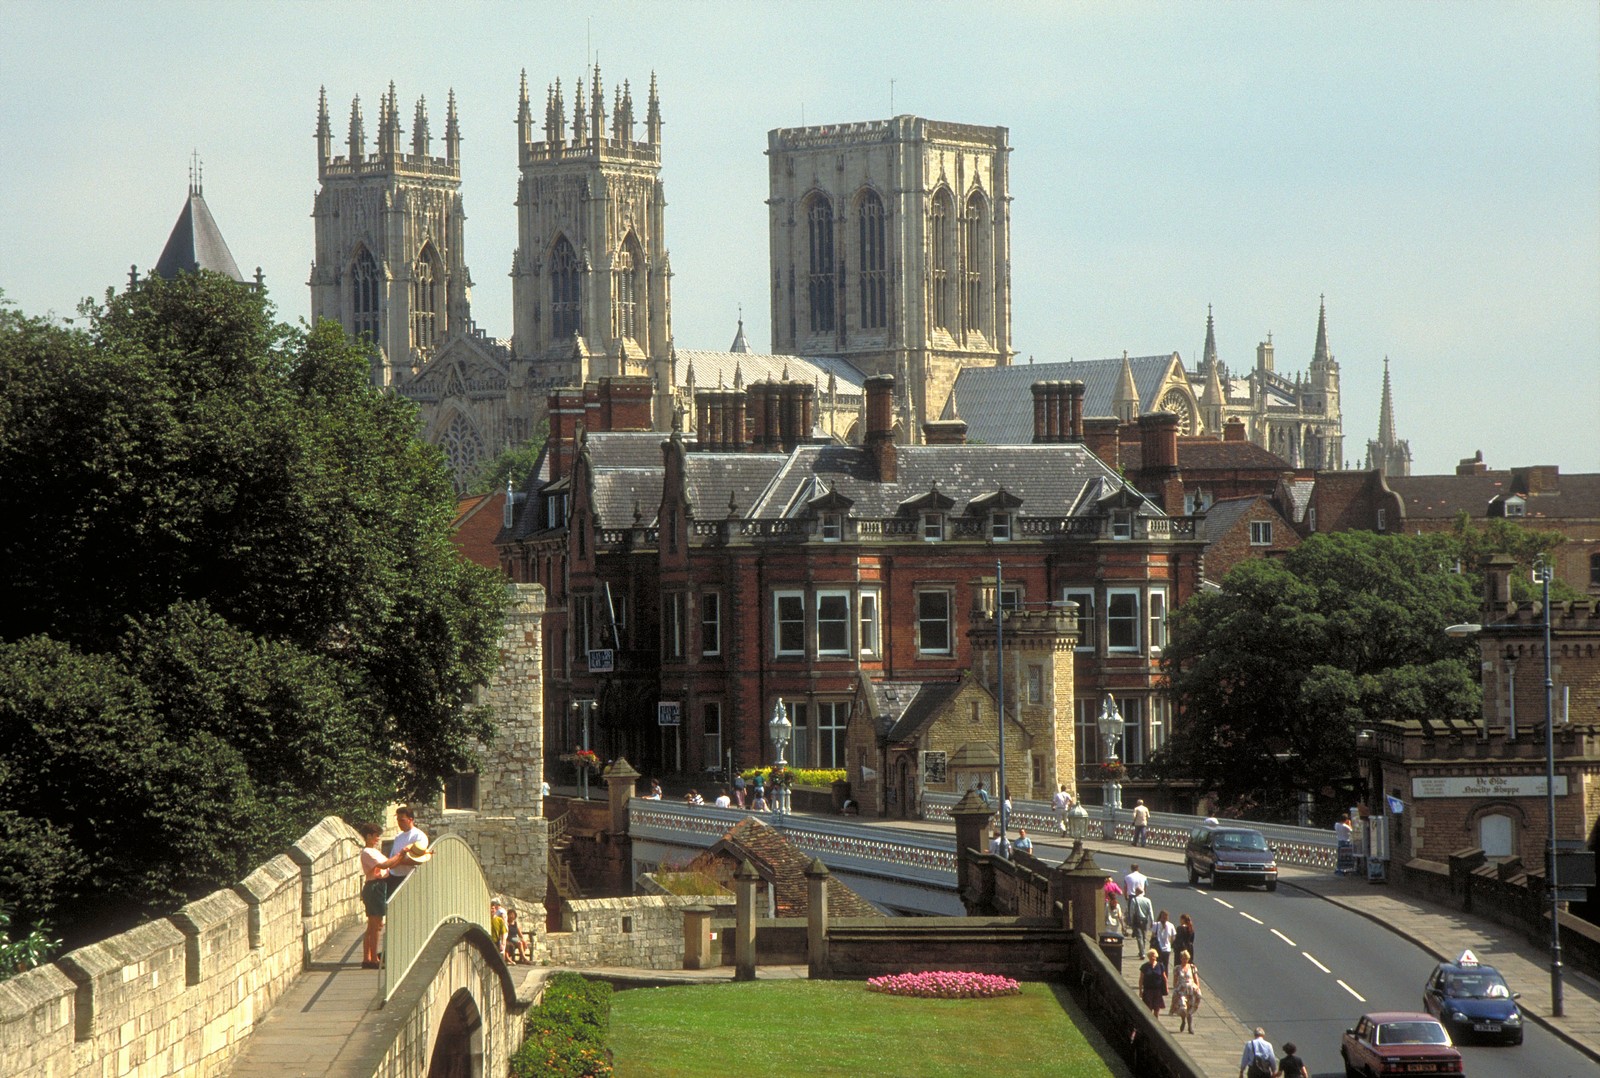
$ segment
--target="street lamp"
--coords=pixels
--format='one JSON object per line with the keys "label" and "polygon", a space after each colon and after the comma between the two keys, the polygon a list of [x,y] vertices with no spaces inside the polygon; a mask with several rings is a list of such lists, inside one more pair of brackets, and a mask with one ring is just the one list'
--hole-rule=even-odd
{"label": "street lamp", "polygon": [[[770,735],[775,747],[776,757],[775,770],[786,770],[785,749],[792,735],[793,727],[781,697],[776,701],[769,727]],[[780,824],[787,807],[788,785],[776,786],[772,791],[773,810]]]}
{"label": "street lamp", "polygon": [[1544,553],[1535,558],[1533,565],[1535,579],[1542,584],[1542,611],[1544,655],[1544,711],[1546,727],[1546,762],[1548,829],[1548,872],[1547,885],[1550,897],[1551,931],[1551,974],[1552,1016],[1564,1016],[1564,999],[1559,920],[1559,891],[1556,822],[1553,704],[1550,601],[1549,594],[1552,567]]}
{"label": "street lamp", "polygon": [[[1119,765],[1119,747],[1127,724],[1121,715],[1112,694],[1106,693],[1097,722],[1097,728],[1104,745],[1106,764]],[[1114,840],[1116,811],[1121,808],[1121,785],[1118,779],[1118,768],[1113,765],[1108,774],[1108,780],[1104,786],[1103,800],[1106,811],[1104,838],[1108,841]]]}
{"label": "street lamp", "polygon": [[1080,802],[1075,802],[1068,811],[1068,835],[1075,840],[1082,840],[1088,837],[1088,812]]}

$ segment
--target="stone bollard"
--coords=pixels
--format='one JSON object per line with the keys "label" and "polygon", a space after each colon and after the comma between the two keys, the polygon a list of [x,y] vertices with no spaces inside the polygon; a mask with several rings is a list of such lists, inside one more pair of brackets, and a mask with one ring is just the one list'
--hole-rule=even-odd
{"label": "stone bollard", "polygon": [[957,881],[960,894],[968,916],[993,914],[993,873],[986,855],[974,861],[967,856],[971,850],[982,854],[988,849],[986,833],[994,813],[973,790],[969,790],[951,810],[956,830]]}
{"label": "stone bollard", "polygon": [[828,926],[829,918],[827,906],[828,883],[830,874],[825,864],[815,857],[805,870],[808,886],[808,915],[807,932],[808,954],[808,972],[810,977],[820,979],[829,976],[830,965],[828,950]]}
{"label": "stone bollard", "polygon": [[628,811],[630,802],[636,792],[636,784],[640,776],[628,763],[625,758],[619,758],[605,770],[604,779],[608,786],[608,794],[611,822],[610,832],[615,835],[625,835],[629,833]]}
{"label": "stone bollard", "polygon": [[693,906],[684,908],[684,969],[697,970],[712,968],[720,964],[713,950],[711,924],[714,911],[710,906]]}
{"label": "stone bollard", "polygon": [[756,885],[760,878],[750,860],[746,859],[735,873],[736,911],[735,940],[735,981],[754,980],[756,975],[756,944],[755,901]]}

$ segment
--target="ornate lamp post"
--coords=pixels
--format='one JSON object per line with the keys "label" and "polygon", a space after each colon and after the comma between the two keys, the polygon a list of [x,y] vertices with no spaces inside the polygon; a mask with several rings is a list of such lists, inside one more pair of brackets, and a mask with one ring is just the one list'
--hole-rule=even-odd
{"label": "ornate lamp post", "polygon": [[[769,732],[775,748],[776,758],[775,771],[787,771],[785,749],[792,736],[793,727],[781,697],[776,701],[769,727]],[[772,784],[772,808],[779,824],[788,809],[788,785]]]}
{"label": "ornate lamp post", "polygon": [[1080,802],[1075,802],[1068,812],[1068,835],[1075,840],[1082,840],[1088,837],[1088,829],[1089,813]]}
{"label": "ornate lamp post", "polygon": [[1546,775],[1549,830],[1547,887],[1550,895],[1550,956],[1552,1015],[1558,1018],[1564,1016],[1564,996],[1559,919],[1560,899],[1558,868],[1554,746],[1552,661],[1551,654],[1551,624],[1549,592],[1552,568],[1547,557],[1542,554],[1534,559],[1534,578],[1542,584],[1542,609],[1544,657],[1544,711],[1546,730]]}
{"label": "ornate lamp post", "polygon": [[1120,761],[1119,757],[1120,743],[1125,730],[1126,722],[1121,715],[1112,694],[1106,693],[1097,722],[1097,728],[1104,745],[1104,763],[1108,771],[1107,780],[1104,784],[1103,801],[1106,812],[1103,836],[1108,841],[1115,839],[1116,813],[1121,807]]}

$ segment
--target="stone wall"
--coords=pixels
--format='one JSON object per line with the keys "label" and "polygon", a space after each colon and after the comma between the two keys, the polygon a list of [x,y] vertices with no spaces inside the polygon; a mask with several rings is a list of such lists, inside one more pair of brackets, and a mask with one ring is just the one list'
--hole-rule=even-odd
{"label": "stone wall", "polygon": [[649,969],[684,969],[684,909],[693,906],[709,906],[731,916],[734,901],[732,896],[633,896],[570,901],[563,905],[563,931],[538,934],[535,938],[535,960],[558,966],[613,966]]}
{"label": "stone wall", "polygon": [[247,1035],[304,967],[305,958],[338,928],[360,917],[357,834],[340,820],[330,817],[237,885],[189,903],[173,915],[73,951],[54,962],[0,983],[0,1074],[74,1076],[135,1073],[146,1076],[225,1074]]}

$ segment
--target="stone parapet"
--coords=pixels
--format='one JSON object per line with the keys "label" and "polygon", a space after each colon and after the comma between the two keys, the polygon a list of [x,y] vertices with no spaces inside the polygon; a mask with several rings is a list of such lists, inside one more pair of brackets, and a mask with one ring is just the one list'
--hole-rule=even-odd
{"label": "stone parapet", "polygon": [[563,907],[563,931],[542,933],[535,938],[536,960],[559,966],[623,966],[646,969],[682,969],[685,957],[684,936],[685,911],[693,907],[712,907],[720,917],[733,914],[733,896],[632,896],[628,897],[568,901]]}

